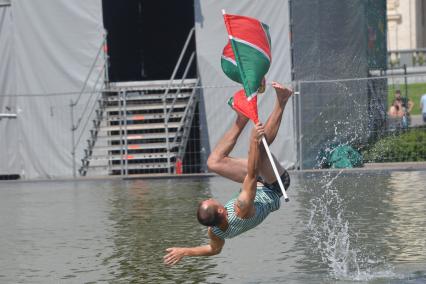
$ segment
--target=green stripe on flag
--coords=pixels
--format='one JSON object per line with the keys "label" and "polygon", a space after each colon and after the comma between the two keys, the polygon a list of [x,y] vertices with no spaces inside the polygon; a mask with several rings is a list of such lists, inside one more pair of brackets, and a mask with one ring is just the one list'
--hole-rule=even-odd
{"label": "green stripe on flag", "polygon": [[261,23],[263,30],[264,30],[269,43],[269,47],[271,51],[272,50],[271,41],[270,33],[269,30],[269,26],[263,23]]}
{"label": "green stripe on flag", "polygon": [[228,60],[226,60],[223,56],[221,59],[221,65],[222,69],[227,76],[232,80],[241,84],[242,82],[238,67]]}
{"label": "green stripe on flag", "polygon": [[234,105],[234,99],[232,96],[228,101],[228,104],[232,109]]}
{"label": "green stripe on flag", "polygon": [[264,53],[251,46],[235,40],[231,40],[232,47],[234,52],[239,70],[242,76],[242,80],[245,91],[247,97],[251,97],[255,95],[257,91],[261,84],[263,77],[267,72],[269,70],[270,64],[269,58],[266,57]]}

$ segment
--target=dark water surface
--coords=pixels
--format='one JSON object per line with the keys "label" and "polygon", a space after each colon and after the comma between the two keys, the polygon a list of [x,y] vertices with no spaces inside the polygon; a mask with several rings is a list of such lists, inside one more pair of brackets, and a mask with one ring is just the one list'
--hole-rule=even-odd
{"label": "dark water surface", "polygon": [[207,243],[206,229],[196,223],[195,212],[198,202],[203,199],[213,197],[225,202],[239,190],[239,185],[221,178],[154,180],[50,182],[32,182],[0,183],[0,283],[426,283],[426,171],[384,172],[345,172],[291,173],[292,183],[289,193],[290,203],[282,203],[282,208],[272,214],[258,227],[239,237],[227,241],[221,255],[212,257],[184,258],[181,263],[173,267],[163,266],[162,259],[166,248],[170,246],[195,246]]}

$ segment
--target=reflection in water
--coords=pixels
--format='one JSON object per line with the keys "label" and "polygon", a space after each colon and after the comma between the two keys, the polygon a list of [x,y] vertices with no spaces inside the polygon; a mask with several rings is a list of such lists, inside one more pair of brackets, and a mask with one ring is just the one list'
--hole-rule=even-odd
{"label": "reflection in water", "polygon": [[[426,179],[418,172],[394,172],[390,175],[389,186],[393,193],[391,200],[394,205],[394,215],[389,230],[396,239],[394,243],[390,245],[392,249],[392,255],[395,261],[410,261],[414,262],[424,259],[426,254],[426,205],[425,207],[426,193],[425,189]],[[419,236],[419,231],[423,232],[422,237]]]}
{"label": "reflection in water", "polygon": [[115,249],[113,254],[103,262],[113,268],[115,279],[125,282],[148,283],[163,283],[168,280],[172,282],[185,282],[187,270],[191,270],[191,278],[196,282],[203,282],[206,267],[210,265],[208,260],[201,261],[193,259],[185,262],[185,267],[179,266],[168,268],[163,265],[163,257],[165,248],[172,246],[190,246],[199,245],[205,242],[206,233],[196,220],[195,214],[198,201],[208,197],[207,183],[199,180],[170,180],[166,182],[162,180],[138,180],[125,183],[125,188],[115,188],[110,202],[111,206],[110,218],[114,223],[114,239]]}
{"label": "reflection in water", "polygon": [[221,255],[209,258],[184,258],[180,264],[170,268],[163,265],[164,250],[171,246],[197,246],[208,242],[206,229],[197,222],[195,212],[199,201],[212,196],[225,203],[241,186],[221,178],[156,180],[13,183],[0,183],[0,283],[259,283],[407,283],[426,283],[426,194],[424,187],[426,172],[334,172],[292,173],[292,185],[289,192],[291,202],[282,204],[282,208],[272,214],[258,227],[236,238],[227,241]]}

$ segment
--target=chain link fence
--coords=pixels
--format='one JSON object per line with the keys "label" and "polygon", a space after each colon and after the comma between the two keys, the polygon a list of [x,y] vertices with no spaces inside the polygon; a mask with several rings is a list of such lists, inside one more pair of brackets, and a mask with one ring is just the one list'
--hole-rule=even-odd
{"label": "chain link fence", "polygon": [[[25,178],[44,177],[51,178],[81,176],[133,175],[156,174],[190,174],[207,172],[206,161],[211,151],[206,128],[212,127],[206,119],[202,94],[204,89],[217,89],[218,93],[232,93],[236,86],[203,86],[193,80],[190,84],[178,82],[172,86],[162,83],[151,89],[110,88],[82,94],[85,99],[75,104],[78,93],[8,96],[0,96],[1,107],[0,128],[3,134],[0,138],[0,144],[3,151],[3,159],[0,176]],[[349,147],[361,155],[363,163],[418,161],[426,161],[426,130],[420,105],[421,96],[426,92],[426,75],[395,75],[371,77],[373,78],[301,82],[292,82],[295,93],[293,101],[286,107],[292,109],[293,138],[297,153],[297,170],[334,166],[324,161],[340,147]],[[401,99],[397,98],[397,90],[401,95]],[[169,94],[164,96],[166,88]]]}
{"label": "chain link fence", "polygon": [[[362,155],[363,163],[378,162],[426,161],[426,136],[420,101],[421,97],[426,91],[426,75],[416,74],[414,75],[402,75],[380,76],[362,79],[329,80],[323,81],[299,82],[297,99],[298,109],[297,115],[298,125],[298,157],[300,169],[328,167],[332,166],[329,160],[334,151],[339,150],[342,146],[349,147]],[[352,155],[347,151],[340,151],[341,159]]]}

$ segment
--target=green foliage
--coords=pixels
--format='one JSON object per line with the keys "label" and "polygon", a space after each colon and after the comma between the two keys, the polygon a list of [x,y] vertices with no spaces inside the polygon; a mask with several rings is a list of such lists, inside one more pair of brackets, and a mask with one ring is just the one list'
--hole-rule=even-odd
{"label": "green foliage", "polygon": [[420,161],[426,161],[426,129],[413,129],[399,134],[395,134],[384,138],[378,141],[370,148],[363,152],[364,162],[397,162]]}

